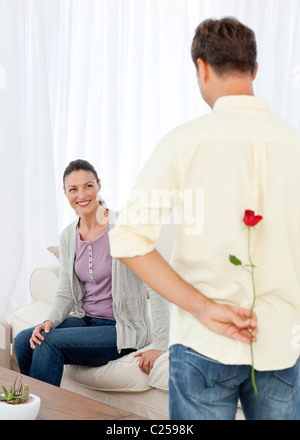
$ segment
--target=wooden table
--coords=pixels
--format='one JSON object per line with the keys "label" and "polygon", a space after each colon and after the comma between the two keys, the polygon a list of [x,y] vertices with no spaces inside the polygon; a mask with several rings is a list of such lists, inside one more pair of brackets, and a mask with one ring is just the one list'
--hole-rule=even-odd
{"label": "wooden table", "polygon": [[22,384],[29,384],[31,393],[38,395],[41,399],[41,407],[37,419],[40,420],[145,420],[144,418],[125,411],[74,393],[15,372],[6,368],[0,367],[0,390],[2,393],[2,384],[8,389],[13,383],[18,375],[18,381],[21,375],[22,379]]}

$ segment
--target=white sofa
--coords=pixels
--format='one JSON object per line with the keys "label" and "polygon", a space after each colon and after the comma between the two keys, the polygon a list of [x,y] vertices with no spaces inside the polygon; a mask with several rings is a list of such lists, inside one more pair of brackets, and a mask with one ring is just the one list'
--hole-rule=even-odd
{"label": "white sofa", "polygon": [[[134,357],[134,352],[104,366],[95,368],[71,366],[65,366],[61,386],[66,389],[94,399],[134,413],[147,418],[157,420],[165,420],[169,418],[168,409],[168,379],[169,367],[168,350],[157,359],[152,370],[149,375],[142,372],[138,366],[139,359]],[[51,302],[56,292],[58,281],[59,263],[35,269],[30,278],[30,291],[32,298],[32,303],[19,308],[12,313],[9,324],[0,317],[0,365],[19,371],[13,352],[13,341],[18,332],[44,321],[47,317]],[[157,243],[157,248],[168,261],[172,251],[172,245],[176,231],[176,225],[168,225],[164,230],[161,238]],[[151,307],[149,298],[149,315],[151,319]],[[141,351],[153,346],[144,347]]]}

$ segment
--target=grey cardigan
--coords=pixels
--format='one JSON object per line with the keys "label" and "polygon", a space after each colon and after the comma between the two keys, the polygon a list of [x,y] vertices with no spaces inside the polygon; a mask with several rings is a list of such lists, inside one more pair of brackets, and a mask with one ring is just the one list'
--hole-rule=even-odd
{"label": "grey cardigan", "polygon": [[[126,266],[114,257],[112,263],[112,285],[113,309],[116,321],[117,343],[118,350],[126,348],[138,349],[152,343],[152,333],[149,319],[145,284]],[[82,302],[85,292],[83,287],[74,270],[75,248],[75,235],[78,219],[64,229],[60,237],[59,249],[60,257],[60,265],[58,289],[47,319],[51,320],[55,328],[69,316],[82,318],[86,315],[82,307]],[[156,349],[166,350],[168,345],[168,335],[169,319],[168,306],[163,298],[150,289],[149,293],[151,301],[154,331],[154,336],[157,340]],[[75,304],[76,311],[71,313]]]}

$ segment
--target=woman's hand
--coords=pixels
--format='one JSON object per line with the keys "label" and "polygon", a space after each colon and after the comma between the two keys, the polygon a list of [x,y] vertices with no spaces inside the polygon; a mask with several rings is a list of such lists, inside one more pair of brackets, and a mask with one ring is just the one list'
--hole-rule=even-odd
{"label": "woman's hand", "polygon": [[52,321],[48,320],[35,327],[35,329],[33,331],[32,336],[30,339],[30,346],[33,350],[34,349],[36,348],[36,344],[41,345],[44,340],[44,338],[41,333],[43,331],[45,331],[45,333],[49,333],[52,328],[53,328],[53,324]]}
{"label": "woman's hand", "polygon": [[158,357],[164,353],[164,351],[160,350],[151,349],[144,352],[140,352],[134,355],[134,357],[141,357],[141,359],[139,363],[139,366],[140,370],[148,375],[153,367],[154,363]]}

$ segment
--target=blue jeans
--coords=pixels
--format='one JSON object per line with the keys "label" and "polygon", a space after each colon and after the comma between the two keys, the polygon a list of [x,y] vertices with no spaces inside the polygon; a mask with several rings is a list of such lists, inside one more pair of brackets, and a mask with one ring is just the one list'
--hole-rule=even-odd
{"label": "blue jeans", "polygon": [[170,414],[171,420],[234,420],[236,414],[238,399],[240,399],[246,420],[300,420],[299,395],[300,391],[299,360],[294,367],[276,371],[255,371],[255,379],[258,391],[256,396],[254,392],[251,379],[251,366],[243,365],[225,365],[204,356],[191,349],[181,345],[173,345],[170,350],[170,378],[169,382]]}
{"label": "blue jeans", "polygon": [[123,350],[119,353],[116,346],[116,335],[115,322],[96,318],[84,317],[86,318],[68,318],[59,326],[51,330],[47,335],[44,331],[42,334],[45,338],[41,345],[36,345],[36,349],[31,349],[29,343],[34,327],[24,330],[17,335],[14,341],[14,346],[16,357],[21,373],[56,386],[60,386],[64,364],[69,364],[94,367],[107,364],[109,361],[117,359],[134,350],[130,349]]}

